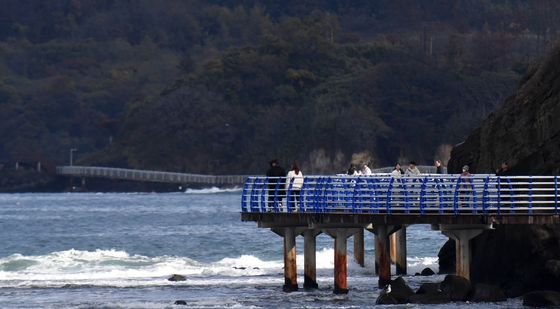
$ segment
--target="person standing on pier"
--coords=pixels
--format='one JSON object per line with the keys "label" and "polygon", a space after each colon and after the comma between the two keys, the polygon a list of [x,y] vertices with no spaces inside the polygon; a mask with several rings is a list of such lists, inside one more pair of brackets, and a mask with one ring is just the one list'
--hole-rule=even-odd
{"label": "person standing on pier", "polygon": [[408,168],[407,169],[405,173],[405,175],[409,176],[413,176],[420,175],[420,172],[416,165],[417,164],[413,161],[411,161]]}
{"label": "person standing on pier", "polygon": [[[286,179],[286,189],[290,193],[292,201],[287,200],[288,207],[294,207],[295,211],[297,211],[298,203],[300,196],[300,192],[303,185],[303,174],[300,169],[297,161],[294,161],[291,167],[291,169],[288,173]],[[291,192],[290,189],[290,182],[291,184]]]}
{"label": "person standing on pier", "polygon": [[362,175],[367,176],[372,174],[372,172],[368,165],[369,163],[365,162],[367,163],[364,163],[362,170]]}
{"label": "person standing on pier", "polygon": [[282,200],[285,194],[284,186],[283,185],[285,181],[286,172],[279,164],[277,159],[274,159],[269,162],[270,166],[266,174],[269,179],[268,182],[268,210],[272,211],[275,201],[275,196],[278,197],[276,201],[281,211],[282,204]]}
{"label": "person standing on pier", "polygon": [[503,176],[508,175],[509,166],[508,166],[507,162],[502,162],[500,167],[496,172],[496,176]]}
{"label": "person standing on pier", "polygon": [[394,177],[401,177],[403,173],[401,169],[401,167],[399,163],[398,162],[395,166],[394,170],[391,172],[391,176]]}
{"label": "person standing on pier", "polygon": [[436,174],[444,174],[443,169],[443,167],[440,160],[438,159],[436,159],[434,164],[436,169]]}

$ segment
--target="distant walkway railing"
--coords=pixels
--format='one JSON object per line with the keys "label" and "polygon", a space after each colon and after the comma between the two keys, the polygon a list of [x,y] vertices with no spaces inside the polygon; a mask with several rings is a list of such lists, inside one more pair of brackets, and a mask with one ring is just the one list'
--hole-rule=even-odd
{"label": "distant walkway railing", "polygon": [[242,212],[254,212],[348,213],[370,213],[387,214],[400,213],[424,215],[429,214],[458,214],[468,213],[489,215],[505,213],[514,214],[558,214],[558,176],[522,176],[500,177],[492,175],[475,175],[467,177],[456,175],[427,174],[416,176],[391,177],[390,174],[376,174],[372,176],[306,176],[300,189],[294,187],[293,180],[288,182],[285,177],[248,177],[244,185],[241,204]]}
{"label": "distant walkway railing", "polygon": [[246,175],[209,175],[195,174],[179,173],[156,171],[130,169],[86,166],[60,166],[56,169],[58,175],[78,177],[90,177],[116,179],[135,181],[157,182],[183,184],[197,184],[220,185],[242,185],[247,177]]}

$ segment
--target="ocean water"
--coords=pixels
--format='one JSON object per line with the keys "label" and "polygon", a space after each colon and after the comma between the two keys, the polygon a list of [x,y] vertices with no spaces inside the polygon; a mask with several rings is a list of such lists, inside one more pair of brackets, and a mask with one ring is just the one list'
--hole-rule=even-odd
{"label": "ocean water", "polygon": [[[122,194],[82,193],[40,194],[0,194],[0,308],[183,308],[173,304],[177,300],[185,300],[188,308],[362,308],[373,307],[379,292],[373,264],[373,234],[366,234],[366,265],[363,269],[354,261],[351,253],[353,241],[349,240],[348,273],[349,294],[345,295],[333,295],[333,240],[324,234],[317,237],[317,270],[319,290],[282,293],[283,272],[282,239],[267,229],[259,229],[254,222],[240,222],[240,191],[211,188],[180,193]],[[417,225],[408,228],[408,268],[412,275],[428,266],[437,272],[437,253],[446,238],[436,231],[431,231],[429,226]],[[391,308],[453,308],[457,307],[494,308],[522,307],[520,299],[512,299],[507,302],[478,304],[458,303],[434,306],[402,305]],[[303,238],[297,237],[299,286],[303,284]],[[428,277],[407,276],[406,279],[413,288],[424,282],[434,282],[443,279],[438,275]],[[187,281],[173,282],[166,280],[173,274],[186,275]]]}

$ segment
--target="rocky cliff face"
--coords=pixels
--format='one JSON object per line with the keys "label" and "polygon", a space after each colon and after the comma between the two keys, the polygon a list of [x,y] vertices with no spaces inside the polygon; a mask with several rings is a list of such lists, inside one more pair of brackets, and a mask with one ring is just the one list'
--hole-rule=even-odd
{"label": "rocky cliff face", "polygon": [[[530,72],[522,81],[517,93],[506,101],[502,107],[488,117],[464,142],[454,148],[448,166],[450,172],[459,172],[462,165],[468,164],[475,173],[493,173],[503,160],[509,162],[510,174],[559,175],[560,168],[560,45],[552,53]],[[499,226],[494,230],[489,230],[472,240],[473,254],[471,269],[471,279],[475,282],[485,282],[499,284],[509,296],[518,296],[534,289],[560,290],[560,227],[554,226],[522,225],[523,226]],[[448,243],[440,252],[440,264],[442,269],[454,268],[455,248]]]}
{"label": "rocky cliff face", "polygon": [[460,172],[461,165],[468,164],[475,173],[486,173],[495,171],[503,161],[509,162],[511,174],[558,174],[560,170],[560,46],[557,46],[548,57],[535,67],[529,73],[522,81],[517,93],[505,101],[504,105],[492,114],[461,144],[454,147],[448,166],[449,172]]}

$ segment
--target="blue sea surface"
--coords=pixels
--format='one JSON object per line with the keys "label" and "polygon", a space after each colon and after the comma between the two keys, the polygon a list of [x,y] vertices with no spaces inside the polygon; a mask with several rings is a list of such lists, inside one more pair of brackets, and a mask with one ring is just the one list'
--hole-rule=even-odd
{"label": "blue sea surface", "polygon": [[[324,234],[317,237],[317,260],[318,290],[282,293],[283,275],[282,239],[267,229],[258,229],[255,222],[240,222],[240,191],[189,190],[184,193],[132,193],[0,194],[0,308],[173,308],[175,300],[185,300],[190,308],[356,308],[373,307],[379,292],[374,268],[373,234],[366,234],[366,267],[357,266],[352,256],[352,241],[349,241],[348,285],[351,291],[346,295],[333,295],[333,240]],[[409,274],[429,267],[437,271],[437,252],[447,238],[425,225],[415,225],[408,228],[407,242]],[[462,307],[495,308],[522,307],[519,298],[504,303],[484,304],[455,303],[436,306],[442,308]],[[405,277],[412,287],[418,287],[421,283],[442,280],[440,275],[429,277]],[[298,275],[301,281],[303,270],[302,237],[297,237]],[[173,273],[186,276],[187,281],[173,282],[167,280]],[[406,305],[398,308],[421,308],[417,305]]]}

